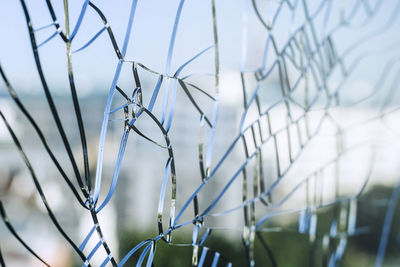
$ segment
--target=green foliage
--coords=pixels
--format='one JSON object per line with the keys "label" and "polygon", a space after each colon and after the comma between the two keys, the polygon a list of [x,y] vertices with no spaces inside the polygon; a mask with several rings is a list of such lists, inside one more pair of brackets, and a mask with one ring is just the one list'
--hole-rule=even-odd
{"label": "green foliage", "polygon": [[[327,266],[329,258],[339,245],[340,235],[333,237],[329,237],[332,222],[340,213],[341,205],[318,209],[317,215],[317,226],[315,240],[311,240],[308,233],[302,234],[298,233],[297,217],[292,219],[292,223],[284,227],[285,231],[261,232],[256,235],[254,253],[256,266],[273,266],[273,260],[279,267],[286,266]],[[354,235],[348,236],[346,250],[340,265],[346,267],[373,266],[380,239],[388,201],[394,188],[376,186],[361,196],[357,203],[357,216],[356,227],[359,231]],[[219,252],[221,256],[219,262],[221,267],[223,263],[232,262],[234,266],[248,266],[248,257],[241,236],[241,232],[227,229],[233,234],[226,235],[225,231],[212,232],[204,244],[209,250],[205,262],[205,266],[210,266],[215,252]],[[173,236],[173,243],[169,244],[161,240],[157,244],[157,248],[154,261],[154,266],[191,266],[192,258],[191,233],[177,231]],[[385,261],[387,263],[394,262],[394,267],[399,261],[398,257],[400,250],[399,242],[400,222],[400,205],[397,205],[390,233]],[[150,231],[142,232],[130,229],[122,232],[120,236],[120,259],[136,245],[146,239],[152,238],[158,234]],[[135,266],[143,247],[128,262],[128,266]],[[279,225],[278,221],[271,220],[268,225]],[[342,229],[342,234],[346,234],[347,229]],[[347,208],[347,203],[343,203],[344,207]],[[202,252],[199,248],[199,258]],[[259,239],[263,239],[264,243]]]}
{"label": "green foliage", "polygon": [[[367,233],[357,236],[357,244],[360,249],[369,253],[375,254],[377,252],[381,236],[383,225],[387,210],[387,203],[391,196],[393,188],[382,186],[375,186],[361,197],[358,206],[358,211],[357,218],[359,227],[366,227]],[[393,217],[393,221],[391,226],[386,253],[387,256],[400,255],[399,237],[400,229],[400,206],[397,202],[395,213]]]}
{"label": "green foliage", "polygon": [[[262,235],[269,246],[279,266],[307,266],[309,249],[307,237],[296,233],[289,233],[284,232],[280,233],[266,233]],[[204,266],[210,266],[215,252],[221,253],[220,263],[232,262],[234,266],[247,266],[247,258],[245,250],[241,240],[228,240],[214,232],[206,241],[205,246],[209,249]],[[180,246],[179,243],[190,243],[192,241],[184,240],[183,235],[174,235],[173,244],[169,244],[160,240],[157,244],[157,249],[154,262],[154,266],[191,266],[193,246]],[[153,236],[149,231],[145,233],[131,230],[132,231],[125,231],[120,237],[120,259],[133,248],[138,243]],[[268,254],[261,244],[260,240],[256,237],[255,248],[255,257],[257,266],[271,266],[271,261]],[[143,248],[138,252],[128,261],[128,266],[134,266],[136,263]],[[198,255],[201,256],[201,248]],[[191,236],[190,234],[184,236]]]}

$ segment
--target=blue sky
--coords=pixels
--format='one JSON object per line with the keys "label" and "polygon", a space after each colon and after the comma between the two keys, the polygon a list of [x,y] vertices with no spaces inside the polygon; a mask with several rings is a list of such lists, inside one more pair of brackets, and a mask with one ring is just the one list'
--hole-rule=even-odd
{"label": "blue sky", "polygon": [[[170,36],[172,30],[175,14],[179,1],[152,1],[139,1],[135,15],[132,33],[126,59],[138,61],[159,72],[164,72]],[[2,1],[0,11],[0,35],[2,39],[0,53],[1,64],[17,90],[40,92],[40,85],[35,68],[24,17],[19,1]],[[212,22],[210,1],[185,1],[178,30],[172,62],[172,70],[177,68],[196,53],[213,44],[212,33]],[[107,34],[105,32],[88,48],[73,55],[73,65],[76,80],[82,94],[88,93],[100,87],[107,91],[112,79],[117,63],[116,57]],[[237,1],[217,0],[218,32],[220,36],[220,48],[221,68],[239,70],[241,66],[243,7],[251,2],[246,0]],[[57,36],[39,49],[44,69],[50,85],[57,91],[67,90],[67,81],[65,51],[65,46],[60,38]],[[128,20],[131,1],[93,1],[105,14],[113,30],[118,43],[121,48]],[[260,65],[266,36],[265,31],[255,17],[253,9],[249,6],[249,37],[247,57],[247,67],[253,69]],[[77,49],[87,42],[103,26],[102,22],[92,9],[88,8],[80,30],[73,42],[72,49]],[[51,19],[44,1],[27,2],[35,29],[50,23]],[[187,74],[196,72],[205,73],[213,71],[213,52],[209,51],[197,62],[191,65]],[[382,44],[395,43],[398,38],[396,24],[389,32],[370,43],[367,49],[373,49]],[[292,17],[288,10],[283,10],[280,22],[283,32],[276,31],[275,35],[282,35],[284,40],[288,35]],[[70,13],[71,29],[74,27],[83,1],[70,1]],[[375,21],[384,21],[393,9],[397,1],[384,1],[384,5]],[[336,36],[336,43],[348,45],[354,31],[344,31]],[[64,28],[63,7],[62,1],[52,1],[60,23]],[[55,30],[51,27],[37,33],[38,44],[49,37]],[[271,1],[266,4],[261,1],[258,6],[267,13],[275,7],[277,1]],[[361,66],[366,80],[377,70]],[[121,77],[121,83],[130,84],[130,71],[126,70]],[[379,67],[387,59],[377,56],[374,61]],[[362,14],[354,19],[355,25],[364,21]],[[364,28],[364,32],[373,31],[375,24]],[[295,14],[301,19],[301,11]],[[315,6],[311,4],[311,10]]]}

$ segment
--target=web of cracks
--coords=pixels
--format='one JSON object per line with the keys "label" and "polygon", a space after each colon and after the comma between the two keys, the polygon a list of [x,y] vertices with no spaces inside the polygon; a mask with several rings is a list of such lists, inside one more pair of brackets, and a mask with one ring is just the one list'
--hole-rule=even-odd
{"label": "web of cracks", "polygon": [[[44,134],[33,117],[18,96],[1,65],[0,73],[11,97],[33,128],[63,180],[83,209],[89,212],[93,221],[93,227],[79,246],[68,236],[54,214],[33,168],[16,134],[1,111],[0,115],[26,165],[51,221],[65,240],[82,260],[84,266],[91,266],[90,261],[100,247],[108,254],[101,265],[122,266],[142,248],[138,261],[138,267],[147,259],[146,266],[151,266],[155,255],[158,241],[162,240],[172,245],[193,246],[192,265],[203,266],[207,255],[212,255],[212,267],[222,262],[230,266],[229,260],[219,253],[206,247],[204,243],[216,228],[204,226],[204,218],[208,216],[222,216],[241,209],[244,215],[243,240],[249,266],[255,265],[254,247],[257,237],[266,251],[272,266],[278,266],[273,254],[262,233],[269,230],[264,224],[273,217],[290,214],[299,214],[299,233],[310,235],[310,245],[315,241],[317,210],[329,206],[337,207],[335,217],[331,223],[329,238],[341,240],[329,253],[329,265],[339,263],[346,248],[347,237],[362,233],[363,229],[356,228],[355,221],[357,200],[363,192],[369,180],[375,159],[371,159],[371,168],[357,194],[350,197],[340,197],[338,182],[333,200],[324,200],[322,189],[324,185],[323,172],[330,166],[338,167],[342,156],[357,147],[345,147],[344,140],[348,128],[342,128],[335,120],[330,111],[340,105],[340,93],[345,82],[362,62],[376,51],[362,54],[346,66],[344,59],[372,37],[384,33],[395,23],[400,7],[398,3],[382,28],[359,39],[340,55],[335,46],[334,33],[347,26],[360,11],[366,13],[366,21],[371,20],[380,10],[383,1],[376,1],[373,6],[368,0],[356,1],[346,16],[342,15],[341,20],[320,38],[316,35],[315,19],[323,13],[325,26],[332,13],[333,1],[321,1],[312,14],[306,1],[275,1],[277,7],[268,19],[260,11],[256,0],[249,2],[258,20],[268,32],[262,64],[257,70],[241,70],[243,110],[238,134],[221,158],[212,166],[213,146],[219,106],[219,49],[215,1],[211,0],[213,44],[204,49],[180,66],[175,73],[171,73],[171,63],[178,26],[185,1],[181,0],[176,11],[164,72],[153,70],[141,63],[125,59],[138,0],[132,1],[128,24],[121,49],[103,12],[91,1],[84,1],[74,28],[70,29],[68,1],[64,1],[65,31],[61,28],[50,0],[45,1],[53,23],[34,29],[25,0],[20,0],[25,17],[36,67],[47,102],[73,170],[73,177],[67,174],[57,159]],[[97,214],[109,203],[115,191],[130,131],[163,149],[167,154],[158,207],[158,236],[138,243],[118,264],[112,254],[97,218]],[[85,130],[75,85],[72,64],[72,55],[85,50],[103,33],[107,33],[119,61],[108,95],[101,131],[94,186],[91,179]],[[174,114],[176,94],[181,89],[199,115],[199,128],[200,136],[198,144],[199,169],[201,180],[197,188],[185,202],[180,210],[176,211],[177,178],[173,146],[169,134]],[[41,64],[40,50],[57,35],[64,41],[67,53],[67,61],[70,90],[79,131],[85,172],[81,174]],[[318,136],[322,125],[328,123],[336,129],[337,151],[336,156],[293,185],[291,191],[280,199],[272,199],[272,193],[285,178],[314,137]],[[103,201],[99,202],[100,191],[102,184],[103,154],[110,114],[122,114],[124,123],[120,147],[116,160],[114,174],[106,196]],[[240,146],[244,149],[243,161],[222,189],[202,212],[199,206],[199,193],[215,175],[235,149]],[[182,70],[204,54],[214,51],[214,93],[210,93],[190,81],[191,75],[181,77]],[[294,12],[300,8],[304,10],[305,20],[279,48],[273,32],[281,11],[285,7]],[[72,52],[71,45],[79,30],[88,8],[94,11],[103,22],[103,27],[83,46]],[[265,109],[259,92],[266,89],[261,85],[271,77],[273,72],[278,72],[282,97]],[[230,187],[242,177],[242,204],[222,212],[213,211]],[[400,187],[398,185],[393,192],[387,211],[376,263],[382,264],[391,222]],[[162,144],[145,135],[134,123],[142,116],[149,118],[158,128],[164,139]],[[157,80],[148,105],[143,104],[144,93],[138,69],[156,76]],[[4,205],[0,201],[0,210],[3,221],[10,232],[33,256],[49,266],[19,235],[8,218]],[[136,88],[131,93],[117,85],[124,64],[131,64]],[[273,143],[276,171],[274,179],[265,175],[263,146]],[[174,230],[193,224],[192,244],[174,244],[171,239]],[[306,206],[289,209],[280,209],[298,190],[306,188]],[[395,69],[398,60],[392,60],[384,69],[372,93],[353,105],[373,97],[382,81],[388,79],[388,73]],[[277,130],[272,127],[272,112],[283,105],[286,114],[285,125]],[[205,95],[214,107],[211,118],[197,101],[192,91]],[[389,96],[395,89],[394,81],[391,91],[382,105],[379,115],[369,120],[378,120],[398,109],[387,110]],[[35,33],[52,26],[56,31],[38,45]],[[161,107],[162,112],[159,119],[153,112],[162,86],[165,92]],[[341,75],[340,83],[334,88],[328,85],[328,79],[337,68]],[[83,250],[96,231],[99,241],[86,256]],[[180,222],[181,217],[193,202],[193,220]],[[256,203],[266,206],[268,212],[261,219],[256,216]],[[126,102],[111,111],[115,93],[119,94]],[[288,152],[283,153],[277,138],[281,135],[286,136]],[[164,223],[164,207],[168,202],[170,209],[167,228]],[[322,111],[320,118],[310,124],[310,113]],[[171,199],[166,200],[167,182],[171,179]],[[247,88],[247,79],[256,79],[256,88]],[[249,123],[251,110],[256,110],[258,117]],[[302,90],[304,98],[300,100],[293,95]],[[285,167],[281,159],[287,155],[290,163]],[[210,130],[207,142],[204,135],[206,128]],[[0,262],[5,266],[4,259],[0,250]],[[322,108],[316,104],[326,99]],[[289,79],[289,75],[295,74],[295,79]],[[272,63],[267,63],[269,58],[273,58]],[[300,115],[292,110],[301,110]],[[74,185],[73,178],[80,188]]]}

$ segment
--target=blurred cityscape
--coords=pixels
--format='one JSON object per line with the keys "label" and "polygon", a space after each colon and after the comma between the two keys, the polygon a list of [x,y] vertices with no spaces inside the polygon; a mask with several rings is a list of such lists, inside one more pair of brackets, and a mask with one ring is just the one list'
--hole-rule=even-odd
{"label": "blurred cityscape", "polygon": [[[398,76],[398,5],[395,0],[382,3],[371,1],[321,1],[320,6],[310,1],[267,1],[256,6],[255,1],[217,1],[218,49],[214,38],[212,5],[198,1],[185,4],[178,30],[174,55],[168,52],[173,39],[170,35],[179,3],[149,1],[139,4],[133,27],[133,41],[128,45],[125,59],[109,111],[105,109],[116,66],[122,62],[116,56],[108,36],[102,35],[85,50],[79,50],[95,33],[100,20],[97,13],[90,9],[73,45],[73,66],[88,147],[90,178],[95,185],[103,119],[108,117],[99,204],[105,199],[116,171],[128,118],[135,118],[135,130],[129,131],[114,195],[106,207],[97,214],[105,239],[92,235],[82,250],[85,255],[91,255],[91,266],[100,266],[109,255],[98,246],[105,240],[118,263],[138,243],[159,236],[159,219],[165,230],[176,215],[171,207],[182,213],[170,245],[159,240],[153,266],[189,266],[193,260],[195,234],[212,232],[201,251],[209,251],[203,265],[211,266],[217,255],[221,257],[218,266],[230,262],[235,266],[375,266],[383,238],[387,234],[384,266],[399,266],[400,247],[399,162],[400,130]],[[29,171],[5,124],[0,121],[0,200],[15,230],[29,246],[52,266],[81,266],[82,262],[51,221]],[[0,27],[0,36],[8,36],[0,48],[1,65],[24,106],[33,117],[62,168],[78,189],[74,172],[36,72],[22,10],[18,3],[7,3],[0,10],[0,25],[14,25],[15,29]],[[46,196],[49,205],[68,236],[79,246],[93,227],[93,218],[77,201],[53,163],[37,133],[9,93],[5,82],[0,82],[0,109],[18,138]],[[64,44],[57,34],[39,49],[44,70],[63,126],[82,177],[84,169],[80,134],[68,84]],[[10,232],[6,225],[0,223],[0,251],[8,266],[43,266]],[[121,2],[99,3],[99,9],[104,11],[118,41],[123,41],[130,4]],[[128,102],[120,91],[131,97],[137,88],[136,74],[140,78],[143,106],[149,107],[156,87],[162,88],[150,116],[146,112],[136,118],[138,105]],[[51,19],[44,3],[36,5],[27,3],[35,25],[47,25]],[[78,20],[81,3],[71,3],[71,21]],[[210,211],[200,220],[193,201],[186,202],[195,192],[200,212]],[[46,40],[54,25],[35,32],[40,40]],[[176,194],[169,172],[172,157],[176,174]],[[57,14],[64,14],[62,2],[53,3]],[[171,123],[168,134],[162,132],[156,120],[166,128]],[[133,266],[140,254],[136,254],[126,265]],[[308,26],[301,31],[296,31],[305,20]],[[344,30],[335,32],[337,20]],[[319,15],[308,19],[307,12]],[[305,45],[307,38],[312,39],[312,44]]]}

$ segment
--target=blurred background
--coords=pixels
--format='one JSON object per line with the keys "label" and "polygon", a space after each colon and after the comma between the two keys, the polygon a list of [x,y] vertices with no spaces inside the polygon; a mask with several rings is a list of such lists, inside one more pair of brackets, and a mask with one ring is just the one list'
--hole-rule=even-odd
{"label": "blurred background", "polygon": [[[184,1],[177,24],[176,19],[181,1],[150,1],[137,2],[123,65],[119,61],[106,29],[86,47],[85,46],[104,26],[101,17],[89,5],[71,45],[73,73],[87,139],[91,182],[95,183],[103,119],[107,121],[101,177],[100,203],[105,199],[114,175],[127,115],[132,120],[135,107],[115,90],[109,111],[105,109],[118,65],[122,68],[115,84],[130,98],[137,87],[132,69],[134,61],[141,84],[143,106],[149,107],[155,88],[161,88],[151,113],[167,128],[176,170],[176,201],[173,200],[171,174],[167,174],[165,200],[161,208],[164,231],[173,215],[170,207],[176,205],[176,214],[182,211],[179,223],[188,223],[174,231],[171,245],[158,240],[154,266],[191,266],[196,215],[192,202],[187,209],[184,204],[202,184],[202,168],[199,162],[199,143],[202,147],[208,180],[197,194],[200,212],[206,214],[202,220],[199,239],[207,229],[213,231],[199,250],[209,249],[204,265],[210,266],[218,252],[220,265],[247,266],[254,260],[255,266],[362,266],[399,266],[400,236],[398,196],[400,187],[399,170],[399,45],[400,3],[394,0],[377,1],[367,0],[335,1],[215,0],[217,46],[214,38],[212,1]],[[165,172],[169,157],[163,133],[153,118],[145,114],[140,116],[134,124],[144,136],[130,130],[113,198],[98,215],[104,236],[118,262],[140,242],[158,235],[158,212]],[[5,124],[0,121],[0,197],[10,221],[21,238],[42,258],[52,266],[79,266],[83,263],[51,222],[27,168]],[[1,67],[20,100],[37,123],[64,171],[78,188],[70,162],[44,93],[35,63],[23,9],[19,1],[3,1],[0,5],[0,53]],[[34,170],[49,204],[66,233],[79,246],[94,225],[90,213],[81,207],[55,167],[33,127],[10,96],[6,84],[3,80],[0,84],[0,108],[19,140]],[[27,2],[43,71],[80,171],[84,173],[81,143],[69,85],[65,42],[58,35],[45,1]],[[92,1],[104,14],[120,49],[124,42],[132,5],[131,1]],[[5,224],[0,223],[0,249],[7,266],[43,266],[8,230]],[[69,16],[71,31],[77,23],[84,1],[70,1]],[[64,32],[64,6],[62,1],[52,1],[57,20]],[[93,266],[100,266],[107,254],[100,248],[89,261]],[[99,241],[94,234],[83,251],[87,256]],[[134,265],[144,248],[132,255],[126,266]],[[178,81],[187,84],[187,92]],[[124,114],[123,105],[130,109]],[[176,38],[172,33],[176,24]]]}

